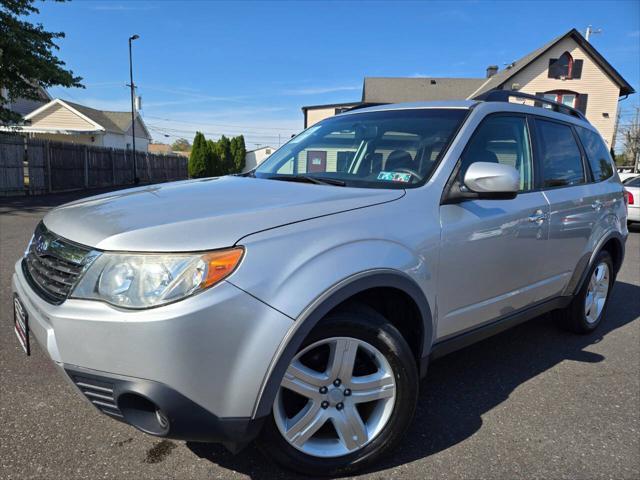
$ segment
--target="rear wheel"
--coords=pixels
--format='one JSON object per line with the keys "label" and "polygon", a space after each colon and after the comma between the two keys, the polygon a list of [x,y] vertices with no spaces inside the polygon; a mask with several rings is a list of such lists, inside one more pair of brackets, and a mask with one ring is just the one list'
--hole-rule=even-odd
{"label": "rear wheel", "polygon": [[375,461],[398,444],[411,421],[417,400],[418,378],[415,359],[410,348],[398,330],[376,312],[365,307],[330,314],[313,330],[291,362],[282,381],[273,408],[272,414],[263,431],[260,444],[269,456],[284,466],[308,475],[334,475],[356,471]]}
{"label": "rear wheel", "polygon": [[583,285],[567,308],[556,311],[555,315],[565,328],[576,333],[589,333],[596,329],[604,317],[615,278],[612,258],[607,251],[601,251],[596,257],[590,269]]}

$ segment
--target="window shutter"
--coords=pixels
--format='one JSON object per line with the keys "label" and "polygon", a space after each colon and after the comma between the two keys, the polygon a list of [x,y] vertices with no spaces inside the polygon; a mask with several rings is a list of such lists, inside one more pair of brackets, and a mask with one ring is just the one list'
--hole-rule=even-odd
{"label": "window shutter", "polygon": [[548,78],[558,78],[559,76],[557,72],[557,60],[559,59],[552,58],[550,60],[549,58],[548,74]]}
{"label": "window shutter", "polygon": [[[535,101],[534,104],[534,106],[538,107],[542,107],[543,105],[541,102],[537,101]],[[536,91],[535,96],[540,97],[544,97],[544,92],[537,92]]]}
{"label": "window shutter", "polygon": [[572,79],[580,79],[581,77],[582,70],[583,64],[583,60],[574,60],[572,68]]}
{"label": "window shutter", "polygon": [[576,101],[576,109],[585,115],[586,115],[586,111],[587,105],[588,94],[578,94]]}

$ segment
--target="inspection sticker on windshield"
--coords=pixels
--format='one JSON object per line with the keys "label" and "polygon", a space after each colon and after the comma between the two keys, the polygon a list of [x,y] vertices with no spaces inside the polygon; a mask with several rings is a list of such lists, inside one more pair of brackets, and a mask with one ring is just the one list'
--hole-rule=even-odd
{"label": "inspection sticker on windshield", "polygon": [[380,180],[397,182],[408,183],[411,178],[411,173],[403,173],[393,172],[381,171],[376,179]]}

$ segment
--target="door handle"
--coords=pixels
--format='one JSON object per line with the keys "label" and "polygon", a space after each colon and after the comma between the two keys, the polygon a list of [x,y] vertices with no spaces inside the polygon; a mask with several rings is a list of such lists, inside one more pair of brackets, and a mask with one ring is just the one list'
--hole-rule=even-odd
{"label": "door handle", "polygon": [[528,217],[529,222],[535,223],[539,225],[543,223],[546,218],[546,217],[545,213],[541,210],[537,210],[534,214]]}
{"label": "door handle", "polygon": [[598,211],[602,208],[603,205],[601,201],[597,200],[590,206],[595,210]]}

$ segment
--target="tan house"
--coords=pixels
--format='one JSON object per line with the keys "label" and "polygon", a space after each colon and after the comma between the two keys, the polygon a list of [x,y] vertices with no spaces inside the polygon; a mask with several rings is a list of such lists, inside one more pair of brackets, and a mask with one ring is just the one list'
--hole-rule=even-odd
{"label": "tan house", "polygon": [[361,102],[303,107],[306,128],[323,119],[355,106],[371,104],[426,101],[471,99],[493,89],[515,90],[551,99],[580,110],[599,131],[609,146],[613,147],[620,98],[635,93],[633,88],[577,30],[573,29],[500,70],[495,66],[488,67],[485,78],[364,78]]}
{"label": "tan house", "polygon": [[[83,144],[121,149],[131,149],[133,144],[131,113],[98,110],[75,103],[58,99],[54,99],[24,116],[25,125],[14,127],[0,127],[3,130],[26,134],[32,137],[62,142]],[[142,118],[137,113],[135,124],[135,141],[136,151],[148,151],[148,145],[152,138]]]}

